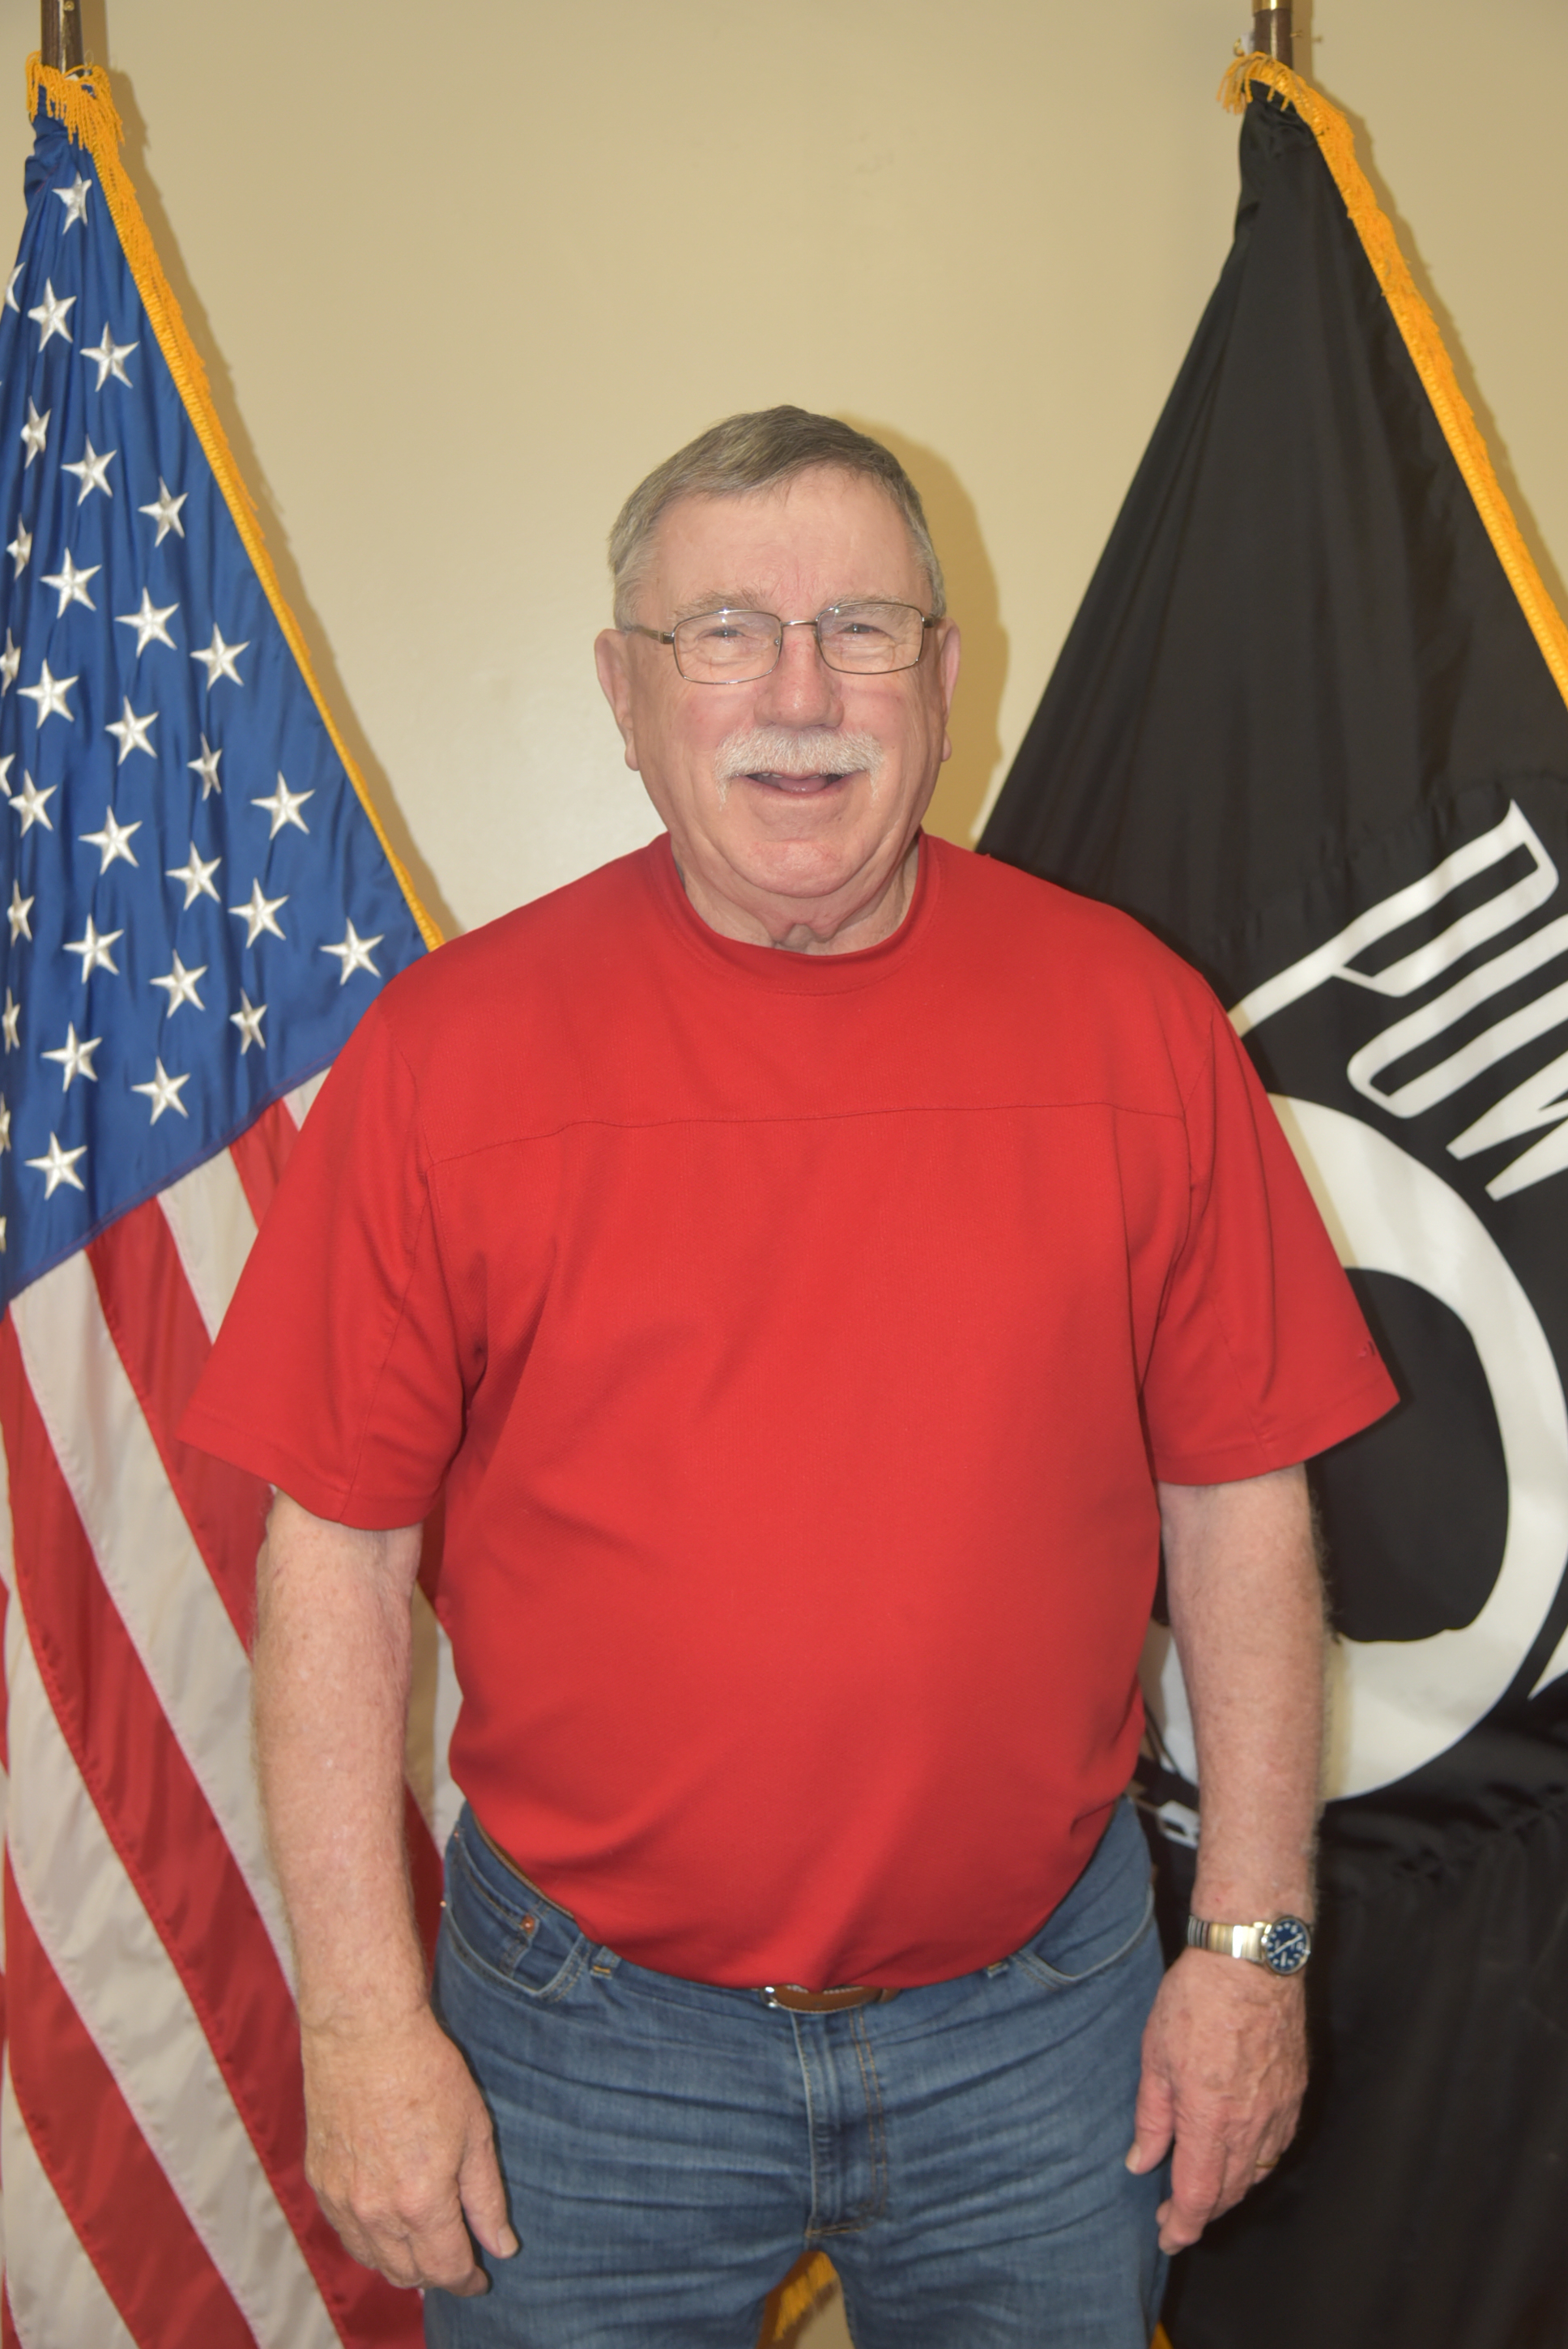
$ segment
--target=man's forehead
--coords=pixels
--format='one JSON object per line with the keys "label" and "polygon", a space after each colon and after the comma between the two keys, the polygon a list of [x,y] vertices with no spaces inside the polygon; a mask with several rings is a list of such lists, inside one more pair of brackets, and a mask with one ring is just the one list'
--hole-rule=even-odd
{"label": "man's forehead", "polygon": [[[895,502],[875,481],[834,468],[817,467],[761,489],[720,495],[696,492],[673,501],[661,516],[654,534],[652,573],[684,605],[698,609],[710,591],[722,598],[758,592],[785,573],[802,568],[825,577],[844,565],[843,591],[894,592],[907,573],[923,575],[906,525]],[[853,576],[870,564],[867,577]]]}

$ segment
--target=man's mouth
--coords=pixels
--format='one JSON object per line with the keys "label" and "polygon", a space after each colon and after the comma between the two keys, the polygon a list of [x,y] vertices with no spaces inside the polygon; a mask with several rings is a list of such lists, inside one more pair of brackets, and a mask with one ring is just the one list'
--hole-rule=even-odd
{"label": "man's mouth", "polygon": [[747,779],[754,783],[779,790],[792,795],[803,795],[827,789],[842,782],[856,770],[820,771],[799,774],[771,769],[748,769],[746,772]]}

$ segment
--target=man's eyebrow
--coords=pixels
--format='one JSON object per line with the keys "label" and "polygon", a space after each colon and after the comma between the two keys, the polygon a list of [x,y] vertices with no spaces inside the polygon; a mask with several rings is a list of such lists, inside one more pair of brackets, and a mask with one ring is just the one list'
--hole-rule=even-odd
{"label": "man's eyebrow", "polygon": [[[758,611],[772,615],[772,605],[765,591],[742,589],[713,590],[682,602],[674,608],[673,624],[687,619],[723,610],[738,611]],[[866,590],[851,590],[833,596],[817,609],[829,610],[843,605],[901,600]]]}
{"label": "man's eyebrow", "polygon": [[770,607],[765,596],[756,590],[715,590],[704,592],[677,605],[674,614],[675,622],[722,610],[743,611],[769,611]]}

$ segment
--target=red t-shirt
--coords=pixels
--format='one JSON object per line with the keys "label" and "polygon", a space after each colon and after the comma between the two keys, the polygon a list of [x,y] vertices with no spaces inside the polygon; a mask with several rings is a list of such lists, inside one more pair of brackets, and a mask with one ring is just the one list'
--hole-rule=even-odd
{"label": "red t-shirt", "polygon": [[1304,1458],[1377,1417],[1394,1397],[1294,1161],[1222,1012],[1196,976],[1128,917],[934,840],[923,841],[913,905],[897,934],[860,954],[815,957],[726,941],[690,909],[664,839],[436,953],[386,988],[341,1056],[296,1148],[182,1431],[331,1519],[372,1528],[420,1521],[446,1484],[447,1545],[438,1596],[463,1692],[451,1768],[487,1827],[590,1934],[638,1962],[707,1982],[909,1984],[956,1975],[1018,1946],[1076,1880],[1130,1775],[1142,1720],[1135,1679],[1160,1547],[1154,1483],[1242,1479]]}

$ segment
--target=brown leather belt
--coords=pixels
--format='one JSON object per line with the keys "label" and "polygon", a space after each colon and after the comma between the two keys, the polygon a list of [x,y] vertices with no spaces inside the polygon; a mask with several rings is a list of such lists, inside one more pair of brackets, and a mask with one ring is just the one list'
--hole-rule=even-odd
{"label": "brown leather belt", "polygon": [[[877,1988],[851,1985],[814,1992],[792,1984],[762,1986],[758,1993],[773,2008],[805,2013],[830,2013],[852,2010],[874,2003],[890,2002],[900,1994],[896,1988]],[[524,1887],[542,1899],[550,1899],[476,1817],[474,1822],[490,1850]]]}
{"label": "brown leather belt", "polygon": [[877,1988],[851,1985],[815,1993],[795,1985],[766,1986],[760,1993],[770,2007],[808,2013],[831,2013],[891,2001],[900,1995],[897,1988]]}

